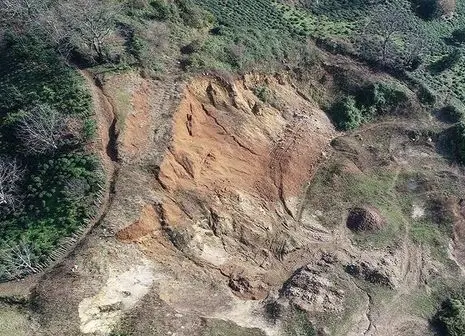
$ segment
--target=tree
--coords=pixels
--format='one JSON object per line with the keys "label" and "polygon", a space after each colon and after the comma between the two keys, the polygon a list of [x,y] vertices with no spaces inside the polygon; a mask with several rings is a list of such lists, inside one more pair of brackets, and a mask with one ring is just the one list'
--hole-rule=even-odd
{"label": "tree", "polygon": [[40,13],[44,12],[47,6],[48,0],[0,0],[0,22],[9,26],[16,25],[21,25],[28,24],[32,22],[37,18]]}
{"label": "tree", "polygon": [[69,0],[67,1],[61,1],[45,15],[42,20],[47,23],[49,33],[54,41],[69,43],[74,47],[87,49],[96,61],[101,62],[107,58],[107,52],[106,48],[109,40],[115,29],[116,21],[116,17],[121,9],[121,5],[119,3],[107,0]]}
{"label": "tree", "polygon": [[34,265],[34,258],[33,251],[30,245],[22,240],[18,245],[14,246],[7,246],[0,250],[0,279],[12,280],[13,279],[22,277],[28,274],[35,273],[37,272],[37,269]]}
{"label": "tree", "polygon": [[355,129],[360,126],[363,121],[363,116],[362,112],[357,108],[355,99],[351,96],[347,96],[340,99],[334,103],[330,110],[330,115],[337,127],[341,130],[351,130]]}
{"label": "tree", "polygon": [[6,157],[0,157],[0,213],[7,213],[12,210],[16,208],[20,200],[20,198],[17,192],[17,187],[18,183],[21,179],[22,175],[22,170],[16,160]]}
{"label": "tree", "polygon": [[364,39],[369,39],[371,43],[375,43],[375,51],[378,55],[379,60],[381,64],[386,65],[396,48],[394,42],[397,35],[404,35],[404,32],[409,30],[408,20],[404,12],[400,10],[392,10],[387,12],[381,9],[374,14],[369,23],[365,28],[364,34]]}
{"label": "tree", "polygon": [[431,20],[443,16],[449,16],[455,12],[456,8],[456,0],[414,0],[413,3],[414,9],[418,16],[419,16],[423,19],[427,20]]}
{"label": "tree", "polygon": [[426,39],[424,30],[419,27],[414,26],[408,16],[402,8],[387,10],[381,6],[374,14],[360,35],[359,42],[359,51],[361,56],[367,60],[383,65],[404,70],[414,70],[420,66],[422,62],[422,56],[428,44],[424,43]]}
{"label": "tree", "polygon": [[17,134],[28,152],[39,154],[37,153],[48,153],[56,151],[61,145],[65,135],[67,127],[65,119],[61,113],[47,105],[38,105],[23,116],[20,120]]}
{"label": "tree", "polygon": [[463,297],[452,297],[443,302],[442,306],[436,316],[436,320],[445,330],[449,336],[459,336],[464,335],[465,331],[465,308],[464,301]]}

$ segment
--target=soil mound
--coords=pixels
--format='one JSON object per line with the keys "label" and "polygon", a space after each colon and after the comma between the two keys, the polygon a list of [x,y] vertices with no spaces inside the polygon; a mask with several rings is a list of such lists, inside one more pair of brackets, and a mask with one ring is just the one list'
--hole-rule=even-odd
{"label": "soil mound", "polygon": [[349,229],[353,231],[359,232],[364,231],[376,231],[381,229],[385,226],[386,222],[377,209],[371,206],[366,206],[362,207],[355,207],[350,209],[346,224]]}

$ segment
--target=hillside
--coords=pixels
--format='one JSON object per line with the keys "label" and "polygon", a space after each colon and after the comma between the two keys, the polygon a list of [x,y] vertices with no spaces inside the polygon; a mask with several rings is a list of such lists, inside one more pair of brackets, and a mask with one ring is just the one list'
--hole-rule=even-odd
{"label": "hillside", "polygon": [[465,22],[465,2],[450,0],[358,0],[280,1],[264,0],[78,0],[74,1],[0,0],[0,336],[102,335],[107,336],[181,335],[198,336],[410,336],[465,335],[465,201],[465,112],[462,77]]}

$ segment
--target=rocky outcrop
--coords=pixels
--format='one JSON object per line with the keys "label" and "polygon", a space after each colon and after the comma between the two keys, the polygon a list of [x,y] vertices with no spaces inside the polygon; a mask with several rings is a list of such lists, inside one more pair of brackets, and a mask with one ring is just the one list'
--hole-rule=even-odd
{"label": "rocky outcrop", "polygon": [[372,264],[368,262],[363,261],[359,263],[353,263],[346,265],[345,269],[347,273],[353,276],[378,285],[386,286],[391,288],[395,287],[392,276],[387,270],[379,268]]}
{"label": "rocky outcrop", "polygon": [[342,311],[345,293],[343,289],[337,287],[333,281],[329,279],[329,274],[322,269],[311,265],[306,265],[296,271],[293,275],[284,285],[281,291],[281,295],[285,297],[301,309],[312,312],[333,312]]}

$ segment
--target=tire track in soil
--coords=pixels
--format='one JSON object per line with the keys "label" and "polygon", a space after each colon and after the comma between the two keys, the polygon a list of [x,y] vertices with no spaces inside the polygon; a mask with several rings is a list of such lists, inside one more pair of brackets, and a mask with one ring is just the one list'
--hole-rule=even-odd
{"label": "tire track in soil", "polygon": [[302,128],[303,128],[305,120],[300,120],[297,122],[294,120],[288,124],[281,139],[279,139],[270,154],[269,174],[277,189],[280,201],[286,213],[293,219],[294,215],[286,203],[284,193],[284,176],[290,159],[289,152],[295,144]]}

